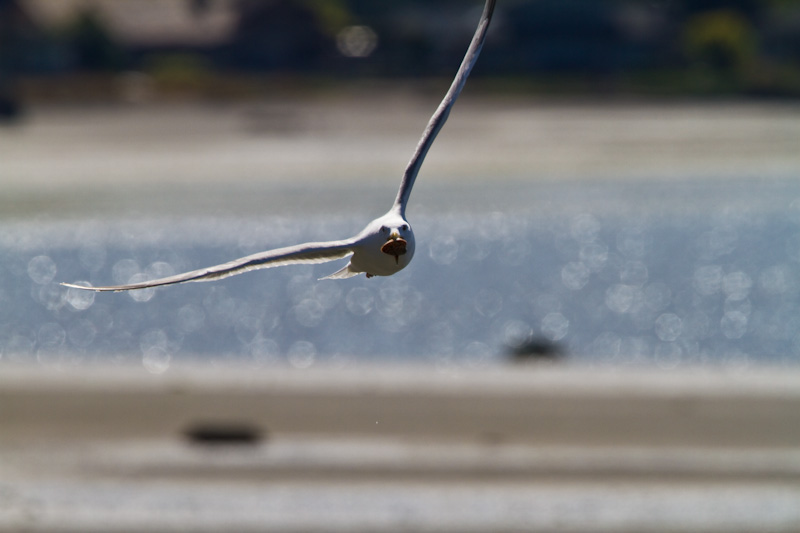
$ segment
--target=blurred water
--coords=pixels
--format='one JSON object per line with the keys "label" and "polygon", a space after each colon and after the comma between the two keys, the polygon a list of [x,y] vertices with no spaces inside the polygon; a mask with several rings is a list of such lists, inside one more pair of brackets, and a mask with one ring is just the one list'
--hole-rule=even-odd
{"label": "blurred water", "polygon": [[[628,531],[791,532],[799,519],[797,487],[789,485],[694,483],[688,487],[665,483],[600,482],[521,485],[513,482],[482,485],[407,482],[398,485],[370,481],[347,485],[294,483],[279,487],[269,483],[240,485],[216,483],[200,484],[173,482],[141,483],[100,482],[90,486],[55,483],[41,484],[17,483],[7,498],[18,506],[0,514],[0,525],[11,531],[30,528],[41,531],[217,531],[221,530],[260,531],[267,529],[285,531],[592,531],[607,532]],[[74,529],[60,529],[65,522]]]}
{"label": "blurred water", "polygon": [[510,180],[488,186],[467,185],[457,191],[419,187],[408,213],[419,243],[416,256],[409,268],[390,278],[316,281],[342,265],[294,266],[255,272],[220,281],[125,293],[96,294],[62,288],[57,282],[124,283],[212,265],[265,249],[307,241],[343,238],[354,233],[379,212],[352,214],[351,206],[337,204],[316,215],[287,210],[275,215],[251,213],[241,216],[162,216],[10,220],[0,221],[0,358],[63,366],[91,362],[140,363],[156,374],[178,361],[199,358],[216,361],[245,360],[254,365],[343,365],[367,361],[421,362],[444,366],[482,367],[507,361],[509,352],[530,338],[557,345],[571,361],[587,364],[653,364],[667,367],[702,364],[761,365],[800,363],[800,182],[796,179],[734,179],[681,177],[673,180],[563,181]]}

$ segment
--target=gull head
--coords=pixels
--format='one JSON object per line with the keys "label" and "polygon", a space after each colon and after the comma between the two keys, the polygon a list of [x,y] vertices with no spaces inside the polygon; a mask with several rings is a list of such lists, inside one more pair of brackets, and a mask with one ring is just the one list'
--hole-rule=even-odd
{"label": "gull head", "polygon": [[358,244],[351,259],[351,271],[366,272],[369,277],[376,276],[389,276],[405,268],[410,262],[414,254],[415,242],[413,231],[409,223],[398,212],[390,211],[389,213],[372,221],[357,238]]}
{"label": "gull head", "polygon": [[413,255],[415,243],[413,231],[409,223],[401,215],[391,212],[386,215],[373,221],[375,230],[375,246],[380,250],[381,262],[387,264],[391,270],[398,271],[405,267],[410,261]]}

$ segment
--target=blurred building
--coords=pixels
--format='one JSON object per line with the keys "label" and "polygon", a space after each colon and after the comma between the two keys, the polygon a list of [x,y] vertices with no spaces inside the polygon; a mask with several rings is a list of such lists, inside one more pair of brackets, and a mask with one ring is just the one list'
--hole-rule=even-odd
{"label": "blurred building", "polygon": [[45,61],[43,50],[44,35],[39,24],[32,18],[27,10],[16,0],[0,0],[0,75],[7,75],[11,72],[25,71],[35,67],[39,63]]}
{"label": "blurred building", "polygon": [[[482,5],[462,0],[324,0],[1,0],[3,46],[0,67],[7,72],[24,64],[27,72],[148,70],[159,68],[213,72],[313,72],[325,75],[393,77],[449,76],[463,54]],[[755,0],[676,0],[668,2],[645,2],[634,0],[504,0],[497,8],[488,46],[475,73],[544,80],[567,76],[592,80],[650,80],[651,86],[668,86],[670,91],[800,94],[800,2]],[[587,84],[583,90],[593,90],[597,85]]]}
{"label": "blurred building", "polygon": [[[85,56],[116,46],[134,64],[151,53],[188,52],[206,57],[219,67],[259,71],[317,69],[333,71],[343,67],[336,45],[336,34],[351,22],[371,29],[377,39],[373,57],[360,57],[365,71],[377,75],[442,74],[463,54],[464,43],[471,35],[481,6],[446,0],[437,2],[399,1],[384,3],[330,0],[342,14],[336,27],[325,23],[323,10],[312,9],[313,3],[294,0],[17,0],[36,27],[56,29],[67,48],[60,59],[65,68],[86,66]],[[664,13],[649,5],[585,0],[541,0],[534,2],[510,1],[498,7],[492,38],[494,44],[482,64],[489,71],[512,73],[517,71],[600,70],[640,63],[651,54],[656,42],[664,36]],[[95,66],[116,62],[109,57],[87,61]]]}
{"label": "blurred building", "polygon": [[[151,52],[189,52],[197,54],[209,54],[229,41],[237,20],[236,13],[229,2],[170,0],[147,1],[133,0],[20,0],[31,17],[40,27],[49,29],[57,35],[64,51],[61,64],[64,69],[83,68],[103,70],[107,67],[122,69],[134,65]],[[100,56],[95,58],[87,57],[92,55]]]}
{"label": "blurred building", "polygon": [[153,1],[131,0],[19,0],[31,17],[41,26],[47,28],[67,28],[82,16],[89,14],[98,18],[115,40],[124,46],[134,48],[204,48],[218,46],[229,39],[237,18],[233,3],[213,1],[161,0]]}
{"label": "blurred building", "polygon": [[332,39],[326,35],[315,12],[302,3],[289,0],[262,1],[256,0],[242,0],[236,6],[236,22],[229,34],[229,38],[222,48],[220,58],[226,66],[237,69],[262,71],[281,70],[285,71],[304,70],[322,67],[325,56],[331,57],[335,52],[335,46]]}
{"label": "blurred building", "polygon": [[16,0],[0,0],[0,123],[15,118],[20,114],[21,110],[16,93],[15,79],[18,75],[36,69],[39,64],[46,64],[46,42],[43,35],[38,26]]}

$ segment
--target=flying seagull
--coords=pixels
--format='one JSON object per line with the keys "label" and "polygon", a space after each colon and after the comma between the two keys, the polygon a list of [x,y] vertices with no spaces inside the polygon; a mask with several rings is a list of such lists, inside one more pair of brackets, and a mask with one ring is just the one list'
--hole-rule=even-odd
{"label": "flying seagull", "polygon": [[122,291],[148,288],[179,283],[216,280],[254,270],[293,264],[323,263],[351,256],[349,263],[338,271],[321,279],[342,279],[365,273],[367,277],[392,275],[406,267],[414,256],[415,242],[413,231],[405,216],[406,207],[415,181],[425,157],[435,138],[443,126],[473,67],[483,46],[494,9],[496,0],[487,0],[474,35],[463,60],[449,89],[428,123],[405,170],[396,199],[390,210],[384,215],[372,221],[357,235],[348,239],[324,242],[314,242],[280,248],[251,255],[222,264],[154,280],[122,285],[96,287],[62,283],[65,287],[96,291]]}

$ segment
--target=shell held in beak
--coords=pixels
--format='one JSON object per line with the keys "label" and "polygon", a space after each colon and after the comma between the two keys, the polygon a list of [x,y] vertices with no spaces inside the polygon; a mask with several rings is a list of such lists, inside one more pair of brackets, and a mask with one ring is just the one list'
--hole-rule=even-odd
{"label": "shell held in beak", "polygon": [[407,250],[407,241],[403,239],[398,237],[393,239],[388,240],[381,248],[382,252],[395,257],[396,263],[399,263],[399,256],[406,254]]}

